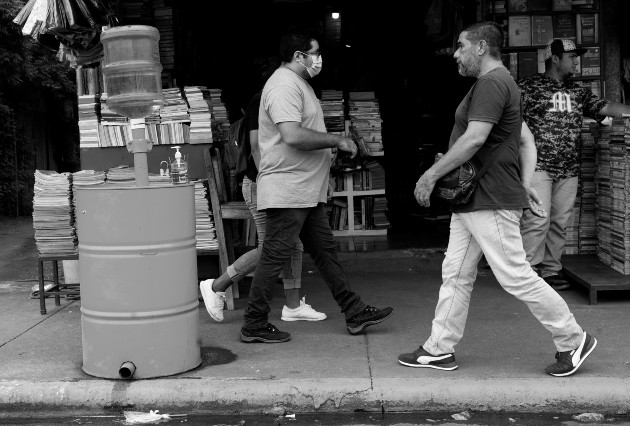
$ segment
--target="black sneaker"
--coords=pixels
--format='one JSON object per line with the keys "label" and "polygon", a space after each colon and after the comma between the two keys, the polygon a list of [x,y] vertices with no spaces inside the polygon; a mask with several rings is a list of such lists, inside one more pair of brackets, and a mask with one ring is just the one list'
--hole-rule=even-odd
{"label": "black sneaker", "polygon": [[546,373],[557,377],[561,377],[568,376],[576,372],[583,362],[591,353],[597,344],[597,340],[584,331],[581,344],[575,349],[571,351],[561,352],[557,352],[555,356],[557,362],[548,366],[545,370]]}
{"label": "black sneaker", "polygon": [[570,288],[570,284],[565,280],[562,278],[557,274],[555,275],[548,276],[543,278],[554,290],[559,291],[566,290]]}
{"label": "black sneaker", "polygon": [[455,358],[453,353],[443,354],[434,356],[427,352],[423,347],[420,347],[412,353],[401,354],[398,358],[400,364],[411,367],[422,368],[431,368],[450,371],[458,368]]}
{"label": "black sneaker", "polygon": [[265,326],[257,329],[251,329],[241,328],[240,335],[241,341],[248,343],[254,342],[271,343],[277,343],[289,341],[291,337],[290,333],[278,330],[274,325],[267,323]]}
{"label": "black sneaker", "polygon": [[382,309],[382,310],[368,305],[362,312],[346,320],[347,330],[353,335],[361,332],[368,326],[380,323],[384,321],[391,316],[393,312],[393,308],[389,307]]}

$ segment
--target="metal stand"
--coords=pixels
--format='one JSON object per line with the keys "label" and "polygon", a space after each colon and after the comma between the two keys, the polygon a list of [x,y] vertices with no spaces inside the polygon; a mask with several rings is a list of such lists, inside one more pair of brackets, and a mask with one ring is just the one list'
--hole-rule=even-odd
{"label": "metal stand", "polygon": [[[78,260],[78,255],[43,256],[38,256],[39,288],[40,312],[43,316],[47,313],[45,301],[46,296],[55,295],[55,306],[60,306],[60,295],[80,295],[79,283],[75,283],[71,284],[59,283],[58,261],[63,260]],[[49,291],[45,292],[44,275],[44,262],[51,261],[53,264],[53,286]]]}

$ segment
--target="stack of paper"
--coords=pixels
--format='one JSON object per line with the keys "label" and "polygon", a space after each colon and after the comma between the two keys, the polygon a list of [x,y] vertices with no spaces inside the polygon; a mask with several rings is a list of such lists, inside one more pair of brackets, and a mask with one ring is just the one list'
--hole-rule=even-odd
{"label": "stack of paper", "polygon": [[210,99],[212,122],[212,137],[214,141],[226,141],[230,123],[229,122],[227,110],[221,98],[221,89],[215,88],[208,90]]}
{"label": "stack of paper", "polygon": [[99,124],[100,104],[98,95],[85,95],[78,97],[78,109],[79,117],[78,121],[80,140],[80,147],[82,148],[99,147]]}
{"label": "stack of paper", "polygon": [[184,86],[184,92],[189,106],[188,110],[191,122],[189,143],[193,144],[204,143],[212,143],[211,115],[209,103],[204,97],[204,93],[205,87],[201,86]]}
{"label": "stack of paper", "polygon": [[320,103],[323,111],[325,124],[327,132],[341,135],[345,135],[344,105],[343,92],[335,90],[322,90],[322,97]]}
{"label": "stack of paper", "polygon": [[355,129],[359,137],[362,137],[369,152],[372,153],[383,151],[382,136],[381,130],[382,126],[382,122],[380,114],[379,104],[373,92],[349,92],[349,115],[351,123],[351,128]]}
{"label": "stack of paper", "polygon": [[218,250],[218,246],[212,214],[209,205],[207,197],[207,179],[194,181],[195,189],[195,207],[196,229],[196,247],[198,251]]}
{"label": "stack of paper", "polygon": [[35,170],[33,209],[33,224],[35,232],[35,241],[39,254],[43,256],[52,256],[75,255],[77,251],[77,244],[71,200],[71,174],[44,170]]}

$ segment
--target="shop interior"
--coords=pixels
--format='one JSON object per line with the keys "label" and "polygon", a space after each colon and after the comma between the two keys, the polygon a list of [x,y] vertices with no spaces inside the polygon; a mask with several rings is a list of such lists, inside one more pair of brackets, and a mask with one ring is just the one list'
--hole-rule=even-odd
{"label": "shop interior", "polygon": [[[259,84],[258,68],[261,58],[276,56],[280,35],[291,28],[307,27],[319,34],[324,63],[323,72],[310,82],[317,92],[326,89],[349,91],[374,91],[379,101],[385,154],[381,161],[386,173],[387,214],[391,227],[387,235],[409,235],[409,228],[430,228],[422,239],[435,229],[435,218],[448,212],[448,206],[436,202],[431,208],[421,208],[412,196],[415,182],[432,162],[435,152],[446,150],[455,108],[472,83],[472,79],[459,76],[450,50],[460,28],[476,20],[477,2],[473,0],[451,2],[452,13],[435,34],[431,34],[426,22],[428,10],[432,2],[389,2],[386,6],[372,7],[357,1],[267,1],[247,2],[247,8],[241,2],[207,2],[178,1],[172,3],[175,29],[175,78],[178,86],[197,84],[223,88],[222,96],[232,120],[238,117]],[[446,235],[448,229],[445,225],[439,234]]]}

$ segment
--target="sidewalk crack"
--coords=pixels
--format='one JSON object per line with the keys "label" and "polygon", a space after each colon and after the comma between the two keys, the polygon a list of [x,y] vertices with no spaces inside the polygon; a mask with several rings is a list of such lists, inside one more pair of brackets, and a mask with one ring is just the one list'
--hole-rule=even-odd
{"label": "sidewalk crack", "polygon": [[374,390],[373,376],[372,372],[371,361],[369,352],[368,341],[368,335],[364,333],[364,338],[366,354],[367,363],[370,381],[370,390]]}
{"label": "sidewalk crack", "polygon": [[36,327],[68,307],[73,305],[77,302],[74,301],[64,306],[61,306],[58,310],[48,315],[30,327],[5,342],[0,344],[0,348],[12,342]]}

